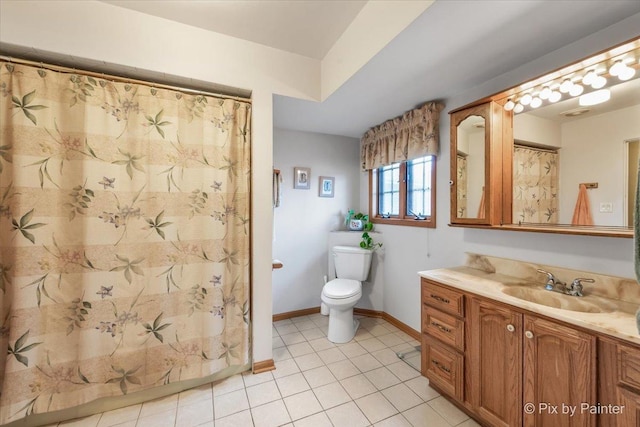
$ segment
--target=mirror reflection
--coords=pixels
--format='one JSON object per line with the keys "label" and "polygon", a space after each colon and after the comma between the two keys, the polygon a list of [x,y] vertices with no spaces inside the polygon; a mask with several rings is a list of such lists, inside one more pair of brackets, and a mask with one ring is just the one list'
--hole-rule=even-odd
{"label": "mirror reflection", "polygon": [[565,224],[627,227],[632,226],[636,184],[638,177],[638,150],[640,143],[640,79],[635,79],[609,87],[611,93],[609,100],[595,105],[580,106],[577,97],[515,115],[513,123],[514,139],[513,188],[513,223]]}
{"label": "mirror reflection", "polygon": [[478,115],[470,115],[457,126],[457,196],[456,205],[458,218],[484,218],[485,214],[484,188],[485,182],[485,119]]}

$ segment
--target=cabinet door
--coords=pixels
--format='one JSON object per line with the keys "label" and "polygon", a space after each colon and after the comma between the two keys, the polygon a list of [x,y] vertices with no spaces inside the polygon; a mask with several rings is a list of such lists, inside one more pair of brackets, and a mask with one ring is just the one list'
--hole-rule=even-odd
{"label": "cabinet door", "polygon": [[469,354],[471,391],[469,395],[470,401],[478,414],[493,426],[519,426],[522,422],[522,382],[522,315],[489,302],[473,298],[471,302],[469,322]]}
{"label": "cabinet door", "polygon": [[621,411],[611,416],[615,419],[617,427],[640,427],[640,394],[635,393],[620,386],[618,390],[619,403]]}
{"label": "cabinet door", "polygon": [[[526,315],[524,319],[525,326],[524,351],[524,404],[533,403],[534,413],[524,415],[524,425],[531,427],[586,427],[595,426],[595,416],[587,411],[581,411],[581,403],[596,403],[595,350],[595,337],[549,321]],[[573,415],[570,411],[575,408]]]}

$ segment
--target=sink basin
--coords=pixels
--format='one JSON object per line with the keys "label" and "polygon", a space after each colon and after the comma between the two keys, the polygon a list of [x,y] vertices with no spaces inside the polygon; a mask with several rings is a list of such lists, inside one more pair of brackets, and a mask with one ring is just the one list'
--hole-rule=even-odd
{"label": "sink basin", "polygon": [[550,307],[573,311],[589,313],[609,313],[617,310],[617,306],[606,299],[595,296],[578,297],[566,295],[559,293],[529,286],[511,286],[501,289],[503,293],[523,300]]}

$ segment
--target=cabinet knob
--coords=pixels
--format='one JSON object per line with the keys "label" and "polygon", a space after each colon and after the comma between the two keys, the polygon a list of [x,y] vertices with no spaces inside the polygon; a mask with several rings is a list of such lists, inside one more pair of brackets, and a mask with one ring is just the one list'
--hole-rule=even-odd
{"label": "cabinet knob", "polygon": [[514,325],[510,324],[508,324],[506,328],[509,332],[514,332],[515,330],[515,329]]}
{"label": "cabinet knob", "polygon": [[525,331],[525,337],[530,338],[528,339],[532,339],[534,335],[531,331]]}

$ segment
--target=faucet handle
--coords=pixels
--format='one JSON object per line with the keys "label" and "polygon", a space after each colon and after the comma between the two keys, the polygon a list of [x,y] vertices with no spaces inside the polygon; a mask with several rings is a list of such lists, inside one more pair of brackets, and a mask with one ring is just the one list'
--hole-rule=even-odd
{"label": "faucet handle", "polygon": [[579,296],[579,297],[583,296],[583,287],[582,282],[589,283],[594,283],[595,281],[594,279],[588,278],[577,278],[575,279],[574,279],[569,289],[569,294],[575,296]]}
{"label": "faucet handle", "polygon": [[573,286],[583,285],[582,284],[582,282],[587,283],[594,283],[595,281],[594,279],[590,278],[577,278],[573,280],[572,285]]}
{"label": "faucet handle", "polygon": [[542,269],[537,269],[538,272],[543,273],[547,275],[547,282],[545,288],[548,290],[552,290],[556,282],[556,280],[555,276],[551,273]]}

